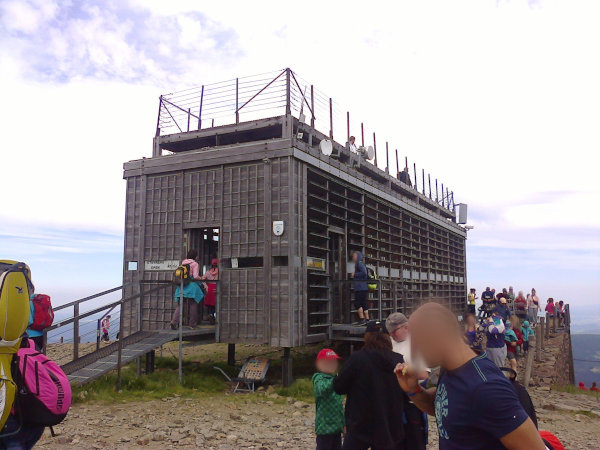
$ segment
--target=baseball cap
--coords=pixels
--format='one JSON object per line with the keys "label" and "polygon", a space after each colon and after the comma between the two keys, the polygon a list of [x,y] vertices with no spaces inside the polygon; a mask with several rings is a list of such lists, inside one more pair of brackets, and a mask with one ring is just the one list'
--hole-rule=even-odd
{"label": "baseball cap", "polygon": [[366,326],[366,328],[365,332],[367,333],[372,332],[376,332],[387,333],[386,325],[385,321],[369,321]]}
{"label": "baseball cap", "polygon": [[507,301],[505,297],[500,297],[499,299],[500,303],[507,303]]}
{"label": "baseball cap", "polygon": [[317,361],[322,360],[337,360],[342,359],[334,350],[327,348],[321,350],[318,354],[316,359]]}

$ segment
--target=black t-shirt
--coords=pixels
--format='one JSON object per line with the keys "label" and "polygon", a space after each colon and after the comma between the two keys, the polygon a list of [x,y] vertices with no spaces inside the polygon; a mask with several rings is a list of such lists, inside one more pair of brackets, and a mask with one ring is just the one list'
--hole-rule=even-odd
{"label": "black t-shirt", "polygon": [[393,448],[401,443],[405,439],[403,417],[404,405],[408,402],[408,398],[399,385],[393,370],[398,363],[404,362],[402,355],[389,351],[378,351],[370,349],[363,349],[354,353],[346,362],[333,383],[334,392],[347,395],[345,410],[346,425],[348,433],[365,444],[381,448]]}
{"label": "black t-shirt", "polygon": [[512,386],[496,365],[483,353],[457,369],[442,373],[439,382],[435,399],[435,409],[439,438],[439,450],[456,449],[505,449],[499,439],[510,433],[520,426],[528,417],[520,403]]}

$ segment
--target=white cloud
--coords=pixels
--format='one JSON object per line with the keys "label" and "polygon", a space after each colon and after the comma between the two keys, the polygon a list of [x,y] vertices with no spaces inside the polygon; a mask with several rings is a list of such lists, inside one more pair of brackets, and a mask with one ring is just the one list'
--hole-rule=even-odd
{"label": "white cloud", "polygon": [[[226,2],[201,3],[193,2],[134,1],[55,9],[52,3],[2,2],[1,63],[0,83],[6,87],[0,117],[4,132],[0,170],[4,185],[17,186],[30,207],[23,211],[21,197],[5,196],[0,216],[37,221],[119,231],[123,228],[124,184],[121,180],[123,161],[150,155],[159,94],[181,88],[290,66],[337,101],[341,125],[335,124],[334,136],[342,141],[346,108],[351,111],[352,134],[359,135],[360,120],[365,122],[367,137],[376,129],[378,143],[390,142],[390,147],[451,187],[457,201],[468,203],[474,229],[469,235],[469,246],[511,251],[504,265],[519,257],[519,250],[533,250],[545,269],[569,265],[599,267],[593,252],[600,248],[600,184],[597,180],[600,140],[596,125],[600,122],[600,64],[598,60],[600,3],[588,1],[459,1],[375,3],[365,6],[364,2],[308,2],[297,4],[239,2],[233,7]],[[486,277],[500,276],[502,265],[493,265]]]}

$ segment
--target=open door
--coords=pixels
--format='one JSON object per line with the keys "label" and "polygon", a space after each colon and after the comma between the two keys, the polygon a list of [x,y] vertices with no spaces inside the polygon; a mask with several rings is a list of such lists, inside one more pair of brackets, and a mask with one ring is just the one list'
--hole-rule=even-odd
{"label": "open door", "polygon": [[344,301],[346,288],[345,277],[346,273],[345,252],[346,246],[345,235],[341,233],[330,231],[329,236],[328,275],[329,273],[331,287],[330,291],[330,310],[332,314],[333,322],[344,323]]}
{"label": "open door", "polygon": [[207,271],[210,267],[211,260],[214,258],[219,258],[219,228],[215,227],[209,228],[188,229],[188,250],[195,249],[198,251],[198,262],[200,266],[200,273],[202,274]]}

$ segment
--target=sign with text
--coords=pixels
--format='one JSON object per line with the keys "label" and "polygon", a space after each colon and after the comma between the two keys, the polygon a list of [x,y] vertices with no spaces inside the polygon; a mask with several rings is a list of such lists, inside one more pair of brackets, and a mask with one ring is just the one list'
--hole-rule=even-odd
{"label": "sign with text", "polygon": [[178,260],[154,260],[152,261],[145,261],[144,267],[145,271],[174,271],[180,264]]}

